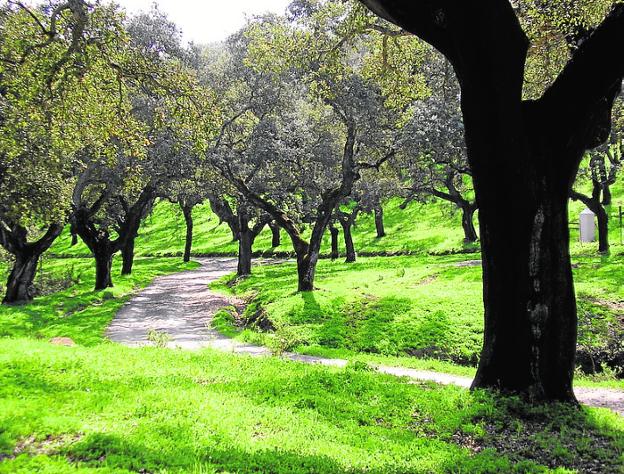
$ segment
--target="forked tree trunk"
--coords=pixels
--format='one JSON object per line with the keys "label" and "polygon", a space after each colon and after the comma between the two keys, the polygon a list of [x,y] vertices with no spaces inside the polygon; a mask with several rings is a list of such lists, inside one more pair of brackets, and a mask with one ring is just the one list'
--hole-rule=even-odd
{"label": "forked tree trunk", "polygon": [[339,231],[334,225],[330,225],[329,227],[331,238],[331,252],[330,256],[333,261],[339,258]]}
{"label": "forked tree trunk", "polygon": [[318,263],[318,254],[312,255],[306,252],[302,254],[298,252],[297,257],[298,285],[298,292],[307,292],[314,291],[314,280],[317,261]]}
{"label": "forked tree trunk", "polygon": [[181,205],[185,221],[186,228],[185,245],[183,259],[184,262],[189,262],[191,257],[192,246],[193,240],[193,219],[192,214],[193,206],[185,205]]}
{"label": "forked tree trunk", "polygon": [[343,235],[345,243],[346,253],[346,263],[355,263],[357,258],[356,254],[353,239],[351,230],[352,228],[352,224],[351,220],[344,219],[340,221],[343,231]]}
{"label": "forked tree trunk", "polygon": [[474,214],[476,210],[476,206],[470,204],[461,206],[462,216],[462,225],[464,233],[464,243],[473,243],[477,241],[478,237],[477,232],[474,225]]}
{"label": "forked tree trunk", "polygon": [[280,226],[275,223],[270,223],[269,226],[272,233],[272,245],[271,243],[272,248],[276,248],[280,246],[281,244],[281,239]]}
{"label": "forked tree trunk", "polygon": [[125,243],[121,249],[122,261],[122,268],[121,275],[129,275],[132,273],[134,258],[135,238],[132,237],[127,239]]}
{"label": "forked tree trunk", "polygon": [[41,256],[52,244],[62,231],[64,226],[60,224],[53,224],[37,242],[29,243],[27,239],[28,232],[24,228],[17,226],[11,231],[5,228],[0,229],[0,241],[3,247],[16,258],[7,280],[7,288],[3,300],[4,304],[24,303],[32,300],[34,296],[34,290],[33,285],[38,263]]}
{"label": "forked tree trunk", "polygon": [[374,209],[375,223],[376,228],[377,238],[382,238],[386,236],[384,221],[383,207],[380,205]]}

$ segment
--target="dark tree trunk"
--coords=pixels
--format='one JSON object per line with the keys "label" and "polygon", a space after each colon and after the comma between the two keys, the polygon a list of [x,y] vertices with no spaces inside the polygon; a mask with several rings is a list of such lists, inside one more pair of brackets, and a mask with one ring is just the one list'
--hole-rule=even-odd
{"label": "dark tree trunk", "polygon": [[462,214],[462,225],[464,232],[464,243],[473,243],[477,241],[478,237],[474,224],[474,214],[476,210],[476,206],[470,204],[461,206]]}
{"label": "dark tree trunk", "polygon": [[314,291],[314,281],[316,266],[318,259],[318,254],[314,255],[311,255],[307,252],[297,253],[298,288],[298,292],[309,292]]}
{"label": "dark tree trunk", "polygon": [[98,291],[113,287],[112,278],[112,261],[114,253],[110,247],[110,245],[102,244],[95,249],[94,254],[96,265],[96,273],[95,290]]}
{"label": "dark tree trunk", "polygon": [[122,259],[122,268],[121,275],[130,275],[132,272],[134,260],[134,256],[135,238],[128,238],[124,244],[121,249]]}
{"label": "dark tree trunk", "polygon": [[386,236],[384,221],[383,207],[380,205],[374,209],[375,220],[375,224],[376,228],[377,238],[382,238]]}
{"label": "dark tree trunk", "polygon": [[333,261],[339,258],[339,231],[334,225],[330,225],[329,227],[331,238],[331,252],[330,256]]}
{"label": "dark tree trunk", "polygon": [[31,254],[26,252],[15,255],[15,261],[7,282],[7,288],[3,303],[8,304],[31,301],[34,297],[33,284],[40,254]]}
{"label": "dark tree trunk", "polygon": [[249,227],[249,222],[246,216],[239,214],[239,227],[240,229],[238,242],[239,242],[238,262],[237,271],[237,276],[242,277],[247,276],[251,274],[252,260],[252,252],[254,237],[253,239],[252,231]]}
{"label": "dark tree trunk", "polygon": [[604,207],[600,205],[596,214],[597,218],[598,233],[599,239],[599,252],[605,254],[609,252],[610,245],[609,242],[608,215]]}
{"label": "dark tree trunk", "polygon": [[611,205],[612,201],[612,195],[611,191],[610,184],[606,183],[604,185],[603,183],[602,194],[602,204],[603,206],[607,206]]}
{"label": "dark tree trunk", "polygon": [[351,263],[356,262],[356,254],[351,230],[352,228],[352,221],[349,219],[341,219],[340,223],[342,227],[346,251],[346,258],[345,263]]}
{"label": "dark tree trunk", "polygon": [[274,248],[279,247],[281,243],[281,239],[280,228],[275,222],[269,224],[272,234],[272,248]]}
{"label": "dark tree trunk", "polygon": [[189,262],[191,257],[192,246],[193,240],[193,219],[192,214],[193,206],[187,205],[182,205],[182,211],[184,216],[186,227],[186,232],[184,253],[183,260],[185,262]]}
{"label": "dark tree trunk", "polygon": [[27,302],[32,300],[34,296],[33,285],[37,267],[40,257],[52,244],[62,231],[64,226],[60,224],[53,224],[38,241],[31,243],[27,242],[27,230],[17,225],[10,231],[0,224],[0,244],[15,257],[15,262],[7,280],[7,289],[3,300],[3,304],[11,304]]}
{"label": "dark tree trunk", "polygon": [[[473,387],[488,387],[525,394],[529,399],[574,400],[572,389],[577,324],[576,305],[569,254],[569,236],[567,216],[567,198],[561,198],[560,193],[545,191],[536,202],[514,207],[513,219],[525,225],[509,225],[500,213],[503,209],[481,208],[480,214],[482,249],[483,254],[485,319],[484,346]],[[513,240],[508,239],[511,232],[515,234]]]}
{"label": "dark tree trunk", "polygon": [[483,264],[485,323],[484,346],[473,388],[497,388],[517,393],[534,400],[576,402],[572,387],[576,344],[577,314],[570,259],[567,205],[572,183],[585,150],[597,147],[607,139],[611,125],[611,111],[624,74],[624,62],[610,62],[613,45],[621,45],[624,38],[624,5],[616,4],[601,25],[573,45],[570,61],[539,100],[522,101],[523,82],[529,42],[510,2],[444,2],[440,8],[431,2],[402,2],[391,0],[361,0],[380,15],[431,43],[446,56],[453,65],[459,79],[467,148],[478,203]]}

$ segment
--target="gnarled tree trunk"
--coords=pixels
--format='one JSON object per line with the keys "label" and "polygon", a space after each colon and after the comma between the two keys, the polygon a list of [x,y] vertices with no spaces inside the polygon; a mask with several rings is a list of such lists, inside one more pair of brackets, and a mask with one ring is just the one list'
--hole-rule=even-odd
{"label": "gnarled tree trunk", "polygon": [[61,233],[63,228],[63,224],[52,224],[38,241],[31,243],[27,242],[27,231],[22,227],[14,225],[12,229],[6,228],[0,223],[0,244],[9,252],[14,255],[15,259],[12,269],[7,280],[7,288],[3,300],[4,304],[24,303],[32,300],[34,296],[33,285],[38,263],[41,256]]}
{"label": "gnarled tree trunk", "polygon": [[599,181],[593,180],[592,182],[593,186],[592,195],[588,196],[573,190],[571,191],[570,196],[574,201],[580,201],[595,214],[597,218],[599,245],[599,252],[605,254],[609,252],[610,245],[609,245],[608,222],[608,214],[604,206],[601,202],[600,197],[602,193],[603,187]]}
{"label": "gnarled tree trunk", "polygon": [[237,274],[239,277],[251,275],[252,259],[252,250],[254,238],[251,230],[249,227],[249,221],[247,217],[239,213],[239,246],[238,259]]}

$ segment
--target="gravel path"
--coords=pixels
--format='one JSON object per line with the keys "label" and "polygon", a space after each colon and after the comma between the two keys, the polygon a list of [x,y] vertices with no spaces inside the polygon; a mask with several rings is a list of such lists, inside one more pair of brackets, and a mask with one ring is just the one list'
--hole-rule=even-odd
{"label": "gravel path", "polygon": [[[270,356],[271,352],[267,348],[242,343],[224,336],[211,328],[212,316],[222,307],[239,303],[208,289],[209,283],[236,270],[236,259],[228,258],[197,259],[202,266],[198,269],[167,276],[156,278],[152,284],[134,297],[120,310],[107,330],[107,337],[115,342],[134,347],[148,345],[147,334],[151,330],[167,333],[172,339],[167,345],[172,348],[191,349],[212,348],[227,352],[257,356]],[[574,390],[580,402],[590,406],[610,408],[624,417],[624,392],[618,390],[586,388],[579,387]],[[467,387],[472,383],[470,378],[441,373],[398,367],[378,366],[377,370],[382,373],[414,379]],[[347,360],[322,358],[291,353],[285,353],[282,357],[294,361],[340,367],[347,366]]]}

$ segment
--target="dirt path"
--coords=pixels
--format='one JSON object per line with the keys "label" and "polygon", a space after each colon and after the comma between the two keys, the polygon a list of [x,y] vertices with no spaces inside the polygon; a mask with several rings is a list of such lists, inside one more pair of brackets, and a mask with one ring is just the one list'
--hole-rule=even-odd
{"label": "dirt path", "polygon": [[[167,333],[172,339],[167,345],[172,348],[191,349],[212,348],[227,352],[257,356],[270,356],[271,352],[267,348],[242,343],[224,336],[211,328],[211,319],[218,309],[233,304],[231,300],[208,289],[209,283],[236,270],[236,259],[228,258],[198,259],[202,266],[198,269],[158,278],[148,287],[136,295],[120,310],[107,330],[107,336],[110,340],[129,346],[139,346],[148,345],[147,334],[151,330]],[[574,389],[577,397],[584,404],[595,407],[606,407],[624,416],[624,392],[610,389],[579,388]],[[378,372],[420,380],[469,387],[472,379],[453,375],[399,367],[377,366]],[[282,357],[293,361],[330,366],[345,367],[348,361],[341,359],[331,359],[286,353]]]}

